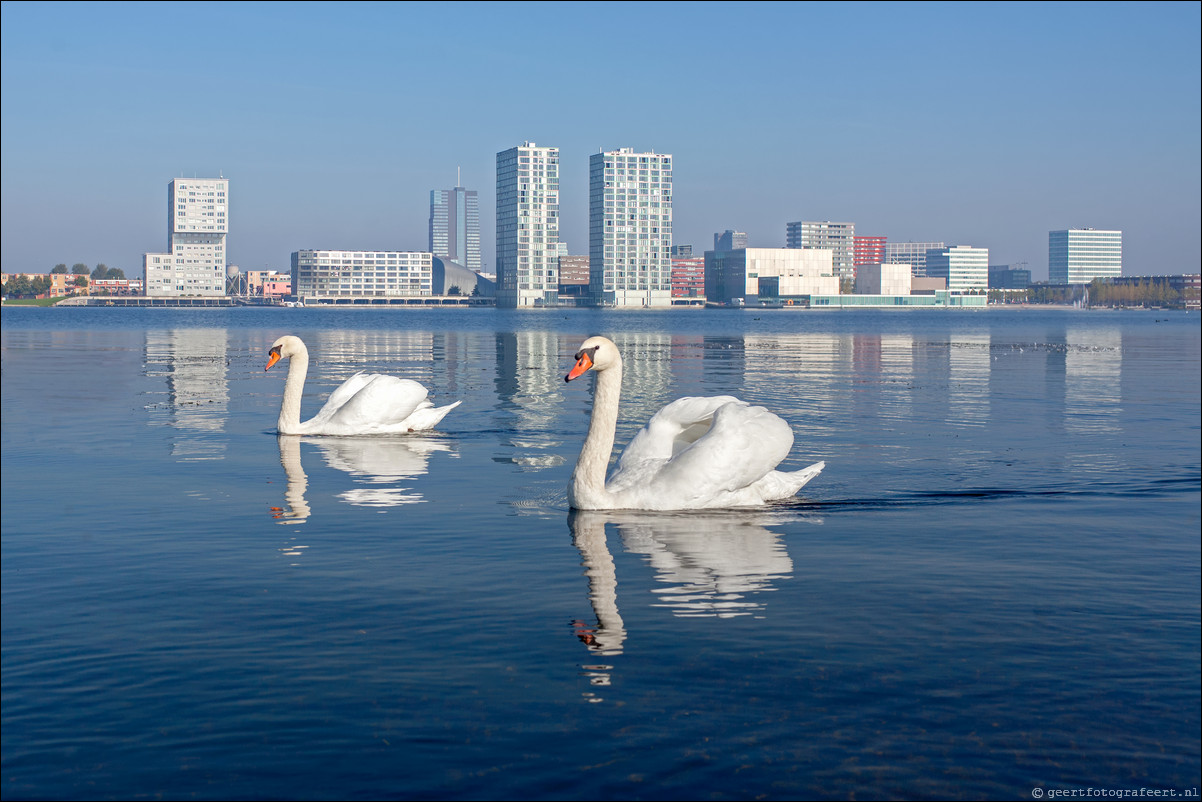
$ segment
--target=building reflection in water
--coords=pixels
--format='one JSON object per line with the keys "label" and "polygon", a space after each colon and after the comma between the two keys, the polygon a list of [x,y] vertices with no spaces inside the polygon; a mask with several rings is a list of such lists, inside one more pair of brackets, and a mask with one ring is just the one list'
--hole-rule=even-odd
{"label": "building reflection in water", "polygon": [[[586,573],[595,626],[582,621],[573,622],[574,634],[585,644],[591,654],[606,661],[582,667],[592,686],[610,685],[614,666],[608,659],[621,654],[628,634],[618,606],[616,566],[606,540],[606,524],[615,528],[627,552],[644,555],[656,574],[655,606],[668,609],[677,617],[729,618],[763,613],[766,606],[758,595],[776,590],[775,582],[790,578],[794,567],[779,534],[767,528],[782,523],[781,513],[762,511],[724,511],[683,515],[630,511],[572,511],[567,522]],[[601,701],[593,692],[588,692],[589,701]]]}
{"label": "building reflection in water", "polygon": [[1066,333],[1066,345],[1064,361],[1065,379],[1065,431],[1076,434],[1118,432],[1122,412],[1121,393],[1122,348],[1121,336],[1118,330],[1076,329],[1069,327]]}
{"label": "building reflection in water", "polygon": [[849,399],[835,388],[841,387],[854,359],[852,347],[847,338],[825,333],[794,333],[796,334],[749,335],[745,338],[744,371],[741,389],[733,393],[748,402],[762,405],[792,423],[795,435],[808,444],[811,438],[835,432],[835,422],[843,419]]}
{"label": "building reflection in water", "polygon": [[556,451],[561,442],[557,422],[564,400],[562,392],[563,374],[558,336],[550,332],[520,331],[499,333],[495,336],[496,364],[495,382],[502,430],[509,433],[509,437],[501,436],[500,441],[506,451],[494,457],[494,461],[512,463],[525,470],[537,471],[562,464],[564,460]]}
{"label": "building reflection in water", "polygon": [[[166,380],[167,403],[151,407],[151,422],[172,427],[174,434],[171,445],[171,454],[182,461],[224,459],[226,442],[222,434],[225,429],[229,406],[228,369],[228,332],[224,329],[177,329],[166,331],[147,331],[145,335],[145,368],[147,377],[162,377]],[[166,410],[165,419],[154,413]]]}
{"label": "building reflection in water", "polygon": [[989,334],[957,334],[948,344],[948,392],[947,423],[952,424],[981,426],[989,423],[990,411],[990,394],[989,381],[992,364],[991,351],[991,339]]}

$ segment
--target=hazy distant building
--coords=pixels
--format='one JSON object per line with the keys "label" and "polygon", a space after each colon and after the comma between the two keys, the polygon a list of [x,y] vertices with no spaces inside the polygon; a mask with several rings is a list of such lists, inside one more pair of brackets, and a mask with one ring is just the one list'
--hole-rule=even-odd
{"label": "hazy distant building", "polygon": [[928,275],[926,268],[927,251],[932,250],[943,250],[946,246],[944,242],[885,242],[885,263],[905,263],[911,265],[913,277],[924,277]]}
{"label": "hazy distant building", "polygon": [[988,285],[990,289],[1027,289],[1031,284],[1031,270],[1018,265],[989,265],[988,270]]}
{"label": "hazy distant building", "polygon": [[968,246],[953,246],[948,248],[928,250],[926,260],[927,277],[946,279],[947,291],[954,293],[962,293],[975,290],[986,290],[988,286],[988,249]]}
{"label": "hazy distant building", "polygon": [[1112,278],[1122,276],[1122,232],[1118,230],[1099,230],[1085,228],[1049,232],[1049,284],[1083,284],[1091,282],[1095,278]]}
{"label": "hazy distant building", "polygon": [[787,222],[786,231],[786,247],[797,249],[818,248],[831,250],[835,273],[841,279],[854,280],[855,274],[854,248],[855,232],[854,223],[846,222],[816,221]]}
{"label": "hazy distant building", "polygon": [[672,245],[670,252],[672,258],[692,258],[693,254],[692,245]]}
{"label": "hazy distant building", "polygon": [[853,262],[855,266],[871,264],[880,264],[888,262],[885,255],[885,247],[888,239],[883,236],[869,236],[855,235],[853,241]]}
{"label": "hazy distant building", "polygon": [[721,234],[714,233],[714,251],[730,251],[747,248],[748,244],[747,233],[728,229]]}
{"label": "hazy distant building", "polygon": [[706,251],[705,256],[705,288],[707,300],[718,303],[755,305],[761,301],[783,302],[800,301],[813,294],[828,295],[839,293],[839,279],[834,271],[832,253],[829,249],[786,249],[749,248],[730,251]]}
{"label": "hazy distant building", "polygon": [[652,152],[636,152],[629,147],[616,150],[594,154],[590,157],[589,212],[590,234],[590,293],[593,303],[604,306],[629,307],[671,307],[672,155]]}
{"label": "hazy distant building", "polygon": [[858,265],[855,283],[855,294],[871,295],[909,296],[911,292],[913,278],[910,264],[876,263],[870,264]]}
{"label": "hazy distant building", "polygon": [[532,141],[496,154],[496,250],[497,306],[505,308],[529,307],[558,304],[559,212],[559,149],[554,147],[539,147]]}
{"label": "hazy distant building", "polygon": [[143,257],[145,295],[150,297],[222,296],[226,295],[226,278],[228,218],[228,179],[192,179],[176,178],[168,184],[168,248],[166,253],[146,253]]}
{"label": "hazy distant building", "polygon": [[391,252],[328,250],[299,250],[291,254],[291,270],[294,295],[307,302],[336,302],[340,299],[365,298],[420,297],[433,295],[432,255],[428,252]]}
{"label": "hazy distant building", "polygon": [[457,187],[449,190],[432,190],[430,194],[429,249],[435,256],[443,257],[476,271],[481,269],[478,196],[476,191]]}

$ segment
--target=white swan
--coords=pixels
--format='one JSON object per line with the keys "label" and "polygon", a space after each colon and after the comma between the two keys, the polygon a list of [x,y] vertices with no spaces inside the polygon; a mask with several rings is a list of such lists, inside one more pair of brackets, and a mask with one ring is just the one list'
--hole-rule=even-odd
{"label": "white swan", "polygon": [[436,408],[429,399],[427,389],[416,381],[379,374],[356,373],[333,391],[322,409],[310,421],[300,422],[300,406],[309,360],[307,348],[298,337],[288,335],[278,339],[271,347],[266,371],[284,357],[290,361],[277,428],[280,434],[348,435],[393,434],[427,430],[436,426],[447,413],[462,402],[458,401],[446,406]]}
{"label": "white swan", "polygon": [[731,396],[681,398],[665,406],[632,438],[607,481],[605,475],[614,443],[621,384],[622,359],[615,344],[605,337],[590,337],[579,347],[575,365],[564,381],[571,381],[591,369],[597,373],[590,427],[568,489],[569,504],[575,509],[590,510],[615,509],[670,510],[747,507],[789,497],[825,468],[824,461],[795,472],[781,472],[774,469],[788,455],[794,440],[789,423],[762,407],[750,405]]}

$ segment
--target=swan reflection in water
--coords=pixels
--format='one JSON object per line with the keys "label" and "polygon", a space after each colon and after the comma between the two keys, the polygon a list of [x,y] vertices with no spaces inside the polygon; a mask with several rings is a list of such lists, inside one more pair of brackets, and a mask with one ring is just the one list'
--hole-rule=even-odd
{"label": "swan reflection in water", "polygon": [[315,445],[330,467],[346,472],[355,478],[355,482],[366,487],[356,487],[339,494],[339,498],[353,505],[382,507],[423,502],[423,496],[411,488],[397,485],[427,473],[429,457],[436,452],[453,452],[450,444],[438,438],[413,435],[391,437],[311,437],[292,435],[277,435],[280,459],[287,478],[285,497],[286,508],[273,508],[274,517],[282,524],[301,523],[311,515],[311,509],[305,497],[309,480],[302,466],[301,443]]}
{"label": "swan reflection in water", "polygon": [[[796,511],[732,511],[680,514],[633,511],[572,511],[567,522],[589,581],[589,597],[597,625],[591,626],[582,621],[573,622],[574,633],[594,656],[606,658],[621,654],[628,634],[618,606],[616,566],[606,540],[606,524],[614,525],[627,552],[645,555],[661,586],[653,591],[658,599],[652,606],[668,608],[677,617],[708,617],[727,618],[757,614],[765,609],[757,594],[776,590],[775,583],[790,578],[794,567],[779,533],[767,528],[800,518]],[[585,674],[594,686],[610,685],[613,666],[609,664],[584,665]],[[590,692],[588,701],[601,701]]]}

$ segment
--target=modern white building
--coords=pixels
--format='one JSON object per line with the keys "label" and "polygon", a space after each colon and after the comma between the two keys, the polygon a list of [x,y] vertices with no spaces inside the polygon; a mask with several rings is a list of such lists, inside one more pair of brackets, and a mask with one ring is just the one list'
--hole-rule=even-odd
{"label": "modern white building", "polygon": [[943,250],[947,245],[943,242],[893,242],[887,241],[884,246],[885,263],[911,264],[912,273],[914,277],[927,277],[926,267],[927,251],[932,250]]}
{"label": "modern white building", "polygon": [[672,188],[673,176],[672,155],[653,152],[636,152],[629,147],[595,154],[590,157],[589,214],[590,299],[595,305],[619,307],[671,307]]}
{"label": "modern white building", "polygon": [[355,299],[427,297],[432,295],[432,254],[428,252],[317,250],[301,250],[291,253],[291,264],[294,296],[306,303],[336,303]]}
{"label": "modern white building", "polygon": [[1118,230],[1099,230],[1085,228],[1049,232],[1049,284],[1086,284],[1097,278],[1114,278],[1122,275],[1122,232]]}
{"label": "modern white building", "polygon": [[149,297],[212,297],[226,295],[226,279],[228,219],[228,180],[223,178],[209,179],[192,179],[176,178],[168,184],[168,248],[166,253],[144,253],[143,260],[145,294]]}
{"label": "modern white building", "polygon": [[435,256],[444,258],[477,272],[481,269],[478,193],[474,190],[469,190],[458,186],[449,190],[431,190],[430,197],[429,250]]}
{"label": "modern white building", "polygon": [[496,154],[496,252],[497,306],[505,308],[531,307],[557,304],[559,239],[559,148],[541,147],[530,141]]}
{"label": "modern white building", "polygon": [[988,249],[968,246],[953,246],[938,250],[934,249],[928,250],[926,257],[926,277],[946,279],[946,289],[953,294],[988,289]]}
{"label": "modern white building", "polygon": [[910,264],[874,263],[872,264],[862,264],[857,267],[855,286],[855,294],[867,295],[909,296],[912,289],[912,270]]}
{"label": "modern white building", "polygon": [[834,270],[832,252],[828,249],[799,249],[745,248],[731,251],[705,251],[705,291],[707,299],[712,302],[735,305],[755,305],[762,301],[787,303],[805,300],[811,295],[838,295],[840,281]]}
{"label": "modern white building", "polygon": [[787,223],[786,228],[786,247],[800,249],[812,248],[829,249],[832,253],[833,263],[836,274],[840,279],[855,280],[854,250],[855,238],[855,223],[823,221],[819,222],[800,221]]}

